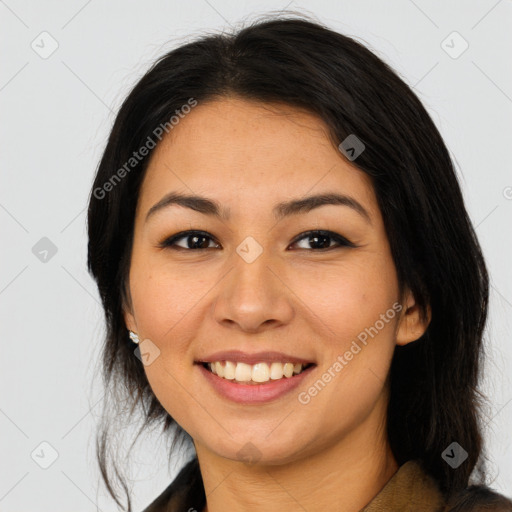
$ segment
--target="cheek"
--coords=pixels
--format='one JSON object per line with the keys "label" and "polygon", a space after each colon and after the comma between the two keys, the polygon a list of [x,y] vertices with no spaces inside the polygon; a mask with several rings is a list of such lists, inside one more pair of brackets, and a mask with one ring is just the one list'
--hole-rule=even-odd
{"label": "cheek", "polygon": [[[394,265],[391,259],[376,254],[370,255],[359,263],[353,263],[343,268],[339,267],[317,275],[303,273],[297,293],[307,306],[303,311],[311,311],[310,319],[314,321],[323,344],[321,382],[316,389],[304,390],[307,394],[306,398],[317,393],[322,396],[313,407],[318,407],[322,403],[338,403],[340,414],[347,414],[354,418],[365,415],[373,406],[383,390],[395,347],[394,332],[398,318],[397,305],[398,291]],[[343,418],[334,413],[332,428]]]}
{"label": "cheek", "polygon": [[[316,317],[316,323],[339,350],[366,329],[372,326],[392,307],[398,296],[398,290],[394,265],[391,259],[378,255],[369,254],[366,258],[355,259],[345,265],[338,265],[320,270],[305,270],[301,272],[300,279],[290,276],[290,285],[306,307],[301,309],[306,315],[308,310],[313,313],[310,317],[313,322]],[[392,322],[387,317],[384,325],[378,324],[379,329],[388,336]],[[391,310],[389,317],[394,318],[395,314]]]}
{"label": "cheek", "polygon": [[148,365],[143,367],[152,390],[159,401],[172,417],[178,419],[182,426],[188,426],[187,419],[189,415],[191,396],[186,390],[193,369],[190,351],[190,339],[198,324],[198,318],[193,315],[199,311],[199,302],[208,287],[204,280],[196,280],[191,276],[147,260],[140,266],[134,257],[130,277],[130,286],[133,307],[138,328],[144,339],[148,339],[158,347],[158,356]]}
{"label": "cheek", "polygon": [[[164,340],[175,339],[174,335],[182,329],[189,320],[190,314],[210,287],[205,279],[197,279],[197,272],[184,272],[169,266],[153,264],[148,260],[142,265],[138,265],[134,262],[130,276],[130,285],[133,306],[135,313],[138,327],[144,336],[162,344]],[[174,336],[168,336],[172,330]]]}

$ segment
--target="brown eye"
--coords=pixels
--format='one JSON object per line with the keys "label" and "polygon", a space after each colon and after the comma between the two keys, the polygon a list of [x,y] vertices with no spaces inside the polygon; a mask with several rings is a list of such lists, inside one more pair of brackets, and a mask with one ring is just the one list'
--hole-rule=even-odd
{"label": "brown eye", "polygon": [[[330,231],[320,230],[310,231],[303,234],[294,241],[292,245],[302,240],[306,240],[308,244],[312,245],[318,251],[331,249],[345,246],[348,247],[355,247],[354,244],[342,236]],[[332,246],[330,243],[334,241],[338,245]],[[308,247],[304,248],[308,250]]]}
{"label": "brown eye", "polygon": [[[209,249],[209,242],[215,240],[210,235],[205,232],[199,231],[186,231],[184,232],[180,232],[165,240],[159,245],[161,248],[168,247],[175,249],[192,250],[200,250]],[[177,242],[184,239],[185,241],[184,247],[183,245],[178,245]]]}

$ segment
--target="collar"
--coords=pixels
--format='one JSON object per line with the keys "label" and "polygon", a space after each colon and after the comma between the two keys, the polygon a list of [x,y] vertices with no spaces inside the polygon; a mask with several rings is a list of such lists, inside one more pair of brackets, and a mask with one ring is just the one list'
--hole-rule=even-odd
{"label": "collar", "polygon": [[438,512],[444,509],[445,502],[443,496],[433,478],[424,472],[418,461],[410,460],[403,464],[383,488],[361,512],[381,512],[385,511],[402,512]]}

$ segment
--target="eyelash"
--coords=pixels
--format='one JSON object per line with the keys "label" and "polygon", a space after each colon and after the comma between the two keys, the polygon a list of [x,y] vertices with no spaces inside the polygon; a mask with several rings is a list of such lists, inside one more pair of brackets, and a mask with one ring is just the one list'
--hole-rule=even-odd
{"label": "eyelash", "polygon": [[[319,252],[323,252],[339,248],[348,247],[355,248],[357,246],[344,237],[331,231],[323,230],[310,230],[299,235],[292,243],[292,245],[304,239],[318,235],[329,238],[337,242],[340,245],[321,249],[310,249],[308,251]],[[159,248],[169,248],[174,250],[191,251],[202,251],[214,248],[208,247],[203,249],[197,248],[196,249],[186,248],[175,245],[177,241],[193,235],[196,235],[216,241],[213,237],[204,231],[196,230],[191,230],[178,233],[166,239],[159,244]]]}

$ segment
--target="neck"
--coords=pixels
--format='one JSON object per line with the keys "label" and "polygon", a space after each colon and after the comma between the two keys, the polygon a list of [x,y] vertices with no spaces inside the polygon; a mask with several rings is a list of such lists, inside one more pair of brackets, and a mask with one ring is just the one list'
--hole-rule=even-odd
{"label": "neck", "polygon": [[235,509],[239,512],[281,512],[285,510],[306,510],[310,512],[318,512],[328,510],[339,510],[345,512],[358,512],[376,496],[398,469],[398,465],[392,453],[383,430],[377,428],[369,416],[364,424],[335,444],[329,444],[315,449],[313,454],[280,465],[264,464],[249,465],[219,456],[196,442],[196,449],[208,503],[203,512],[218,512]]}

